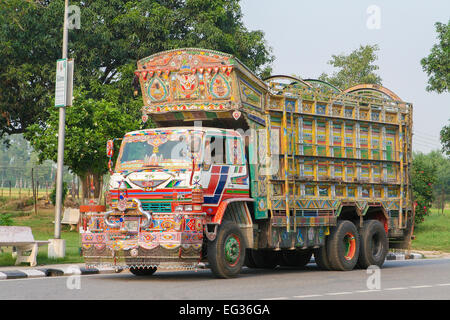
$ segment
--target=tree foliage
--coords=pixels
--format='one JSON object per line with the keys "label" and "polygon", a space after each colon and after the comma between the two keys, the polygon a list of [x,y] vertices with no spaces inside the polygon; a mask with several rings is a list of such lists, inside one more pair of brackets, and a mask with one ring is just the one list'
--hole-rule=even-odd
{"label": "tree foliage", "polygon": [[[105,92],[105,88],[93,88],[93,90],[101,90],[105,97],[100,99],[91,98],[84,92],[83,88],[78,88],[75,93],[74,105],[66,109],[66,123],[64,161],[72,171],[82,178],[82,182],[86,182],[85,178],[92,175],[97,179],[107,172],[106,144],[109,139],[122,137],[125,132],[140,129],[140,118],[139,111],[140,101],[134,100],[126,104],[120,103],[122,97],[120,88],[106,87],[109,92]],[[49,109],[49,116],[44,127],[38,124],[31,125],[24,135],[39,152],[39,161],[47,159],[57,161],[59,111],[57,108]],[[85,183],[84,193],[88,192]],[[96,186],[100,185],[97,180]]]}
{"label": "tree foliage", "polygon": [[382,79],[374,72],[380,68],[373,63],[377,60],[376,53],[379,49],[378,45],[370,45],[362,46],[348,54],[332,55],[332,59],[327,62],[339,70],[335,72],[330,76],[324,73],[320,75],[319,79],[328,82],[333,85],[342,89],[346,89],[360,83],[377,84],[381,85]]}
{"label": "tree foliage", "polygon": [[46,108],[50,105],[50,92],[54,91],[55,63],[61,55],[61,29],[56,26],[62,26],[60,17],[63,13],[63,4],[59,1],[55,1],[50,5],[40,4],[40,1],[0,0],[0,124],[0,138],[5,134],[22,133],[30,124],[37,123],[42,124],[47,116]]}
{"label": "tree foliage", "polygon": [[446,155],[450,157],[450,124],[448,125],[443,127],[440,132],[440,138],[442,146],[442,150]]}
{"label": "tree foliage", "polygon": [[450,159],[446,158],[440,151],[436,150],[426,154],[420,154],[421,161],[425,162],[430,167],[435,168],[435,180],[432,185],[434,198],[434,207],[439,208],[442,212],[444,208],[447,201],[450,200]]}
{"label": "tree foliage", "polygon": [[411,181],[414,201],[415,203],[415,223],[418,224],[424,221],[425,217],[428,215],[434,199],[433,186],[436,180],[436,168],[432,162],[427,159],[426,155],[420,153],[414,154],[411,173]]}
{"label": "tree foliage", "polygon": [[[74,172],[83,177],[89,174],[101,175],[106,172],[107,160],[105,156],[105,146],[108,139],[121,136],[128,131],[139,129],[141,99],[133,97],[132,83],[137,60],[160,51],[185,47],[201,47],[233,54],[257,74],[268,74],[273,57],[261,31],[248,31],[243,24],[239,0],[86,0],[69,2],[80,8],[80,29],[69,30],[68,56],[75,59],[74,87],[75,91],[74,105],[67,108],[66,123],[65,163]],[[26,132],[25,136],[39,153],[39,160],[57,160],[57,146],[58,110],[53,107],[54,83],[56,64],[61,52],[62,34],[63,1],[35,1],[3,0],[8,10],[0,10],[0,42],[6,44],[0,48],[0,116],[0,133]]]}
{"label": "tree foliage", "polygon": [[[93,93],[92,86],[115,84],[120,78],[126,86],[122,99],[124,103],[131,98],[132,92],[130,88],[133,74],[122,74],[121,70],[135,68],[137,60],[160,51],[184,47],[201,47],[218,50],[235,55],[252,70],[259,74],[270,72],[270,67],[273,57],[261,31],[248,31],[242,21],[242,14],[238,0],[87,0],[69,2],[80,8],[81,29],[69,30],[69,57],[75,60],[75,86],[83,87],[85,91]],[[0,21],[0,110],[0,135],[24,132],[29,125],[34,124],[44,125],[53,97],[56,61],[61,55],[64,1],[43,1],[1,0]],[[89,97],[100,99],[104,98],[103,90],[97,90]]]}
{"label": "tree foliage", "polygon": [[435,23],[437,37],[439,42],[432,47],[429,55],[421,60],[422,69],[428,74],[428,84],[426,88],[427,91],[434,91],[438,93],[449,92],[450,74],[450,19],[447,24],[439,22]]}

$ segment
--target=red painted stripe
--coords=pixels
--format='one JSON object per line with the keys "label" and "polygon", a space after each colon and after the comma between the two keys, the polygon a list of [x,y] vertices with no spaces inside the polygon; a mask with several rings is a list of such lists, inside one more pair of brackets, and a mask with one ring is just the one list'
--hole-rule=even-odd
{"label": "red painted stripe", "polygon": [[207,189],[205,190],[204,194],[207,195],[214,195],[215,190],[218,184],[218,183],[220,176],[220,166],[215,166],[211,169],[212,175],[211,173],[211,178]]}

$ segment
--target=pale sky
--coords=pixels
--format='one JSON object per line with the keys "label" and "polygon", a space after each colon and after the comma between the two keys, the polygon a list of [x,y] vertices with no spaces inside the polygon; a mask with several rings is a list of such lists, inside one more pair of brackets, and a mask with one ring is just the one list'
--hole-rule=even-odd
{"label": "pale sky", "polygon": [[[419,61],[428,55],[432,46],[437,42],[434,22],[447,23],[450,17],[450,0],[400,0],[390,1],[342,0],[336,1],[314,0],[241,0],[244,23],[249,30],[262,30],[269,46],[272,47],[275,58],[273,65],[273,74],[297,74],[304,78],[318,78],[322,72],[331,73],[334,69],[327,63],[333,54],[350,53],[361,45],[378,44],[380,48],[376,64],[380,67],[377,73],[381,76],[383,85],[394,92],[405,101],[412,103],[414,108],[413,127],[413,150],[425,152],[440,148],[439,133],[443,126],[450,123],[450,94],[429,93],[425,90],[428,78]],[[371,5],[379,9],[379,19],[374,15],[374,11],[366,12]]]}

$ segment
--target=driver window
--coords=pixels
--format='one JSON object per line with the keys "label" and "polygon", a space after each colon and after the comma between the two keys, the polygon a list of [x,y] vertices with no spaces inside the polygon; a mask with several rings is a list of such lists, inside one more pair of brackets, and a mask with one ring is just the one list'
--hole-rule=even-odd
{"label": "driver window", "polygon": [[225,137],[218,135],[214,136],[207,136],[205,141],[204,156],[204,163],[208,165],[211,164],[225,164]]}
{"label": "driver window", "polygon": [[226,151],[227,159],[226,159],[227,164],[237,165],[241,165],[243,164],[243,160],[242,147],[241,140],[236,137],[227,137]]}

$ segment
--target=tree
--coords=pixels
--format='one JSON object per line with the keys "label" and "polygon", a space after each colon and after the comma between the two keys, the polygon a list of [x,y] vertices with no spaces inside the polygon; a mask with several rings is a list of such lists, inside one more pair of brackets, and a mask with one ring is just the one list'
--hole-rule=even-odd
{"label": "tree", "polygon": [[333,85],[342,89],[345,89],[361,83],[376,84],[381,84],[382,80],[374,71],[379,70],[378,66],[373,64],[377,59],[375,52],[379,50],[378,45],[370,45],[362,46],[362,44],[359,48],[353,51],[348,55],[343,54],[337,55],[332,55],[332,59],[328,61],[328,63],[339,70],[330,76],[324,73],[321,74],[319,78],[320,80],[328,82]]}
{"label": "tree", "polygon": [[[105,144],[108,139],[122,136],[126,132],[139,128],[141,100],[133,97],[132,83],[137,60],[163,50],[185,47],[202,47],[233,54],[257,74],[268,74],[273,57],[261,31],[249,31],[244,27],[239,0],[144,0],[140,1],[114,0],[88,0],[84,1],[71,1],[71,5],[79,6],[81,14],[81,30],[69,30],[69,56],[75,59],[74,87],[77,88],[74,105],[67,109],[65,164],[83,178],[93,174],[97,180],[106,170]],[[39,160],[49,159],[56,160],[57,150],[56,136],[58,124],[57,110],[52,107],[55,71],[55,62],[60,51],[62,32],[57,26],[62,25],[62,1],[39,1],[40,5],[25,4],[18,21],[24,29],[25,38],[16,43],[15,36],[9,32],[1,32],[1,38],[17,46],[21,45],[20,41],[33,43],[44,37],[49,51],[57,53],[41,55],[42,61],[33,61],[33,65],[49,65],[41,81],[49,85],[41,107],[41,120],[27,123],[18,121],[21,130],[27,127],[25,136],[39,153]],[[39,36],[34,36],[28,24],[23,24],[28,18],[33,20],[39,27]],[[0,107],[9,113],[14,107],[12,96],[9,102],[0,100]],[[17,60],[24,64],[28,63],[27,57],[19,60],[10,49],[7,56],[11,62]],[[21,103],[26,107],[32,104],[36,96],[32,94]],[[19,28],[14,22],[3,19],[9,28]],[[0,130],[9,130],[10,125],[3,120]],[[6,76],[0,85],[3,89],[9,80]],[[26,80],[19,83],[23,87],[27,86]],[[88,182],[84,178],[85,194]],[[35,12],[38,17],[27,17]],[[12,3],[17,0],[5,0]]]}
{"label": "tree", "polygon": [[[113,138],[121,138],[125,132],[140,129],[140,117],[137,113],[140,103],[137,99],[132,103],[124,104],[120,103],[121,97],[121,90],[111,87],[105,87],[108,91],[106,98],[100,99],[89,98],[83,89],[77,89],[75,93],[74,105],[66,109],[66,135],[64,155],[64,162],[68,165],[69,169],[80,177],[82,182],[82,197],[85,199],[89,197],[89,186],[90,178],[93,177],[95,191],[94,196],[99,197],[102,186],[102,176],[108,172],[106,152],[106,141]],[[29,126],[25,136],[39,152],[39,161],[47,159],[57,161],[58,129],[59,113],[57,108],[49,109],[49,117],[46,122],[46,127],[36,124]]]}
{"label": "tree", "polygon": [[[60,17],[63,13],[63,3],[56,1],[49,5],[40,4],[42,1],[1,0],[0,23],[0,138],[5,134],[23,133],[29,124],[42,123],[47,116],[46,108],[50,103],[49,92],[54,91],[55,62],[60,57],[61,49],[61,29],[54,26],[62,26]],[[51,6],[53,10],[47,10],[47,8]]]}
{"label": "tree", "polygon": [[448,125],[443,127],[440,132],[440,138],[442,146],[442,150],[446,155],[450,157],[450,124]]}
{"label": "tree", "polygon": [[[184,47],[201,47],[218,50],[235,55],[252,70],[259,74],[268,74],[273,57],[261,31],[248,31],[242,21],[242,14],[238,0],[88,0],[84,1],[71,1],[71,5],[79,6],[81,15],[81,29],[69,30],[69,57],[75,59],[75,86],[83,86],[87,91],[91,91],[91,86],[99,84],[113,84],[125,76],[120,69],[135,69],[137,60],[160,51]],[[62,32],[64,1],[46,1],[0,0],[2,9],[0,13],[0,109],[0,135],[24,132],[29,125],[36,123],[44,125],[54,91],[56,62],[61,56]],[[92,98],[104,99],[103,91],[97,90]],[[132,91],[127,89],[123,94],[123,100],[130,99]],[[129,79],[124,79],[127,86],[132,82],[132,72]]]}
{"label": "tree", "polygon": [[437,35],[439,42],[432,47],[429,55],[420,61],[423,69],[428,74],[428,84],[426,88],[427,91],[434,91],[438,93],[449,92],[450,74],[450,19],[447,24],[439,22],[435,23]]}
{"label": "tree", "polygon": [[418,153],[413,155],[411,175],[411,181],[413,196],[415,204],[415,223],[419,224],[424,221],[426,215],[428,215],[434,199],[433,189],[433,185],[436,179],[436,168],[430,160],[422,153]]}
{"label": "tree", "polygon": [[444,157],[444,155],[440,151],[436,150],[422,156],[425,161],[435,168],[435,181],[433,185],[433,190],[435,202],[435,207],[440,208],[442,213],[445,207],[445,204],[450,194],[450,159]]}

